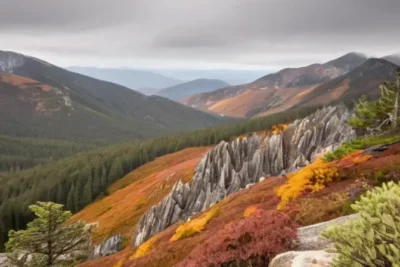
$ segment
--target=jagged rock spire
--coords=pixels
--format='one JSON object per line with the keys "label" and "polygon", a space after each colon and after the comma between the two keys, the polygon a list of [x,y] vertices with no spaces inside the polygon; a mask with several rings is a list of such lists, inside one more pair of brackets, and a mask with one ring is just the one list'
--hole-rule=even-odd
{"label": "jagged rock spire", "polygon": [[241,189],[246,188],[246,185],[258,182],[261,177],[275,176],[290,172],[303,167],[315,159],[318,154],[324,151],[333,149],[344,141],[354,138],[355,132],[347,125],[347,121],[351,114],[343,105],[334,107],[326,107],[305,118],[291,123],[283,132],[265,137],[263,141],[256,133],[249,137],[239,138],[230,143],[223,141],[214,148],[201,160],[196,169],[192,181],[185,184],[180,181],[175,184],[172,190],[159,204],[154,206],[142,216],[137,226],[137,230],[133,238],[133,245],[138,246],[155,234],[165,229],[179,220],[184,220],[197,213],[208,208],[213,203],[220,201],[229,195]]}

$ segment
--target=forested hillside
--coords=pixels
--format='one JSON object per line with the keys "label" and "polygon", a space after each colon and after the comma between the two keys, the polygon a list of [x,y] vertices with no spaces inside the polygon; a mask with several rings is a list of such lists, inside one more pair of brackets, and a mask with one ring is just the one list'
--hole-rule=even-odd
{"label": "forested hillside", "polygon": [[16,137],[4,136],[0,136],[0,172],[11,172],[31,168],[37,165],[42,164],[50,163],[68,156],[72,156],[80,152],[91,150],[104,145],[103,143],[89,142],[78,142],[62,140]]}
{"label": "forested hillside", "polygon": [[11,52],[0,52],[0,134],[16,136],[77,140],[90,140],[97,139],[115,143],[122,140],[127,141],[136,138],[154,137],[187,130],[203,128],[231,122],[229,119],[201,112],[164,98],[156,96],[146,96],[140,93],[119,85],[99,80],[68,71],[38,59]]}
{"label": "forested hillside", "polygon": [[303,109],[293,110],[270,116],[251,120],[235,125],[222,126],[165,137],[131,142],[80,154],[74,157],[26,170],[0,176],[0,181],[3,185],[0,189],[0,230],[0,244],[3,245],[9,229],[22,229],[32,218],[32,214],[27,210],[28,205],[38,200],[55,202],[65,204],[67,209],[77,212],[98,197],[107,194],[107,186],[121,178],[130,171],[159,156],[178,151],[188,147],[201,146],[215,144],[223,140],[228,140],[242,134],[268,129],[274,125],[295,120],[313,112],[317,107],[312,107]]}

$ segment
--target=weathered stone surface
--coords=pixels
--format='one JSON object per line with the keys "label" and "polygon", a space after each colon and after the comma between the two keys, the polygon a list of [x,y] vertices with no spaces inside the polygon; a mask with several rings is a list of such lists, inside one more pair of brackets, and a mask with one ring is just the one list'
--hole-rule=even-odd
{"label": "weathered stone surface", "polygon": [[277,256],[273,259],[269,265],[269,267],[329,267],[331,263],[335,256],[335,254],[325,252],[324,250],[314,251],[293,251],[284,253]]}
{"label": "weathered stone surface", "polygon": [[343,106],[326,107],[303,119],[294,121],[281,133],[266,137],[263,141],[258,135],[236,139],[230,143],[222,141],[201,160],[196,169],[192,181],[187,184],[177,182],[168,196],[142,216],[133,239],[133,245],[137,246],[151,237],[179,220],[185,220],[189,217],[207,208],[212,204],[222,200],[227,196],[244,188],[248,185],[257,183],[261,177],[277,176],[300,169],[312,161],[323,151],[334,149],[344,141],[351,139],[355,136],[354,131],[346,123],[351,113]]}
{"label": "weathered stone surface", "polygon": [[327,248],[332,244],[327,240],[319,235],[328,227],[332,225],[339,225],[344,223],[349,220],[356,218],[360,215],[358,214],[352,214],[354,215],[345,216],[334,219],[333,220],[317,224],[304,227],[298,228],[298,236],[299,242],[296,247],[297,250],[303,250],[301,251],[310,250],[319,250]]}
{"label": "weathered stone surface", "polygon": [[291,251],[277,255],[270,263],[269,267],[328,267],[336,255],[333,253],[328,253],[324,250],[332,246],[332,243],[319,235],[328,227],[332,225],[340,225],[351,219],[357,218],[360,214],[354,214],[352,215],[340,217],[333,220],[305,227],[298,228],[298,237],[299,241],[296,245],[296,251]]}
{"label": "weathered stone surface", "polygon": [[95,258],[101,257],[109,255],[116,253],[119,249],[121,245],[122,239],[121,235],[113,235],[113,236],[109,238],[100,244],[94,247],[93,253],[92,257]]}
{"label": "weathered stone surface", "polygon": [[7,257],[5,253],[0,253],[0,267],[8,267],[11,266],[7,264]]}

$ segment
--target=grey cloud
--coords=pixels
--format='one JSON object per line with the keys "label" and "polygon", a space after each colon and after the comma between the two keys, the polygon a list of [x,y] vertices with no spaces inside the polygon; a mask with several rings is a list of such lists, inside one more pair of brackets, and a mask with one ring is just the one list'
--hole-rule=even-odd
{"label": "grey cloud", "polygon": [[58,61],[62,64],[76,64],[92,65],[102,61],[105,65],[132,64],[181,64],[193,67],[199,63],[206,65],[249,65],[282,67],[323,61],[350,51],[357,51],[380,55],[400,51],[400,21],[398,17],[400,10],[400,0],[190,0],[73,0],[65,1],[43,0],[1,0],[0,17],[0,49],[17,50]]}

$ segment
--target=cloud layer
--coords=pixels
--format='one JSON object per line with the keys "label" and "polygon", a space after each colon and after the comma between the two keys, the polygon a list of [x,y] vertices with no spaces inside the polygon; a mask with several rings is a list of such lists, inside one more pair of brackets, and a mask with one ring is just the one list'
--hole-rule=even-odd
{"label": "cloud layer", "polygon": [[35,55],[62,65],[83,65],[153,67],[187,67],[192,68],[211,67],[276,68],[324,61],[350,51],[364,52],[372,56],[380,56],[400,51],[400,0],[200,0],[115,0],[111,1],[85,0],[56,1],[52,0],[4,0],[0,10],[0,49],[17,51]]}

